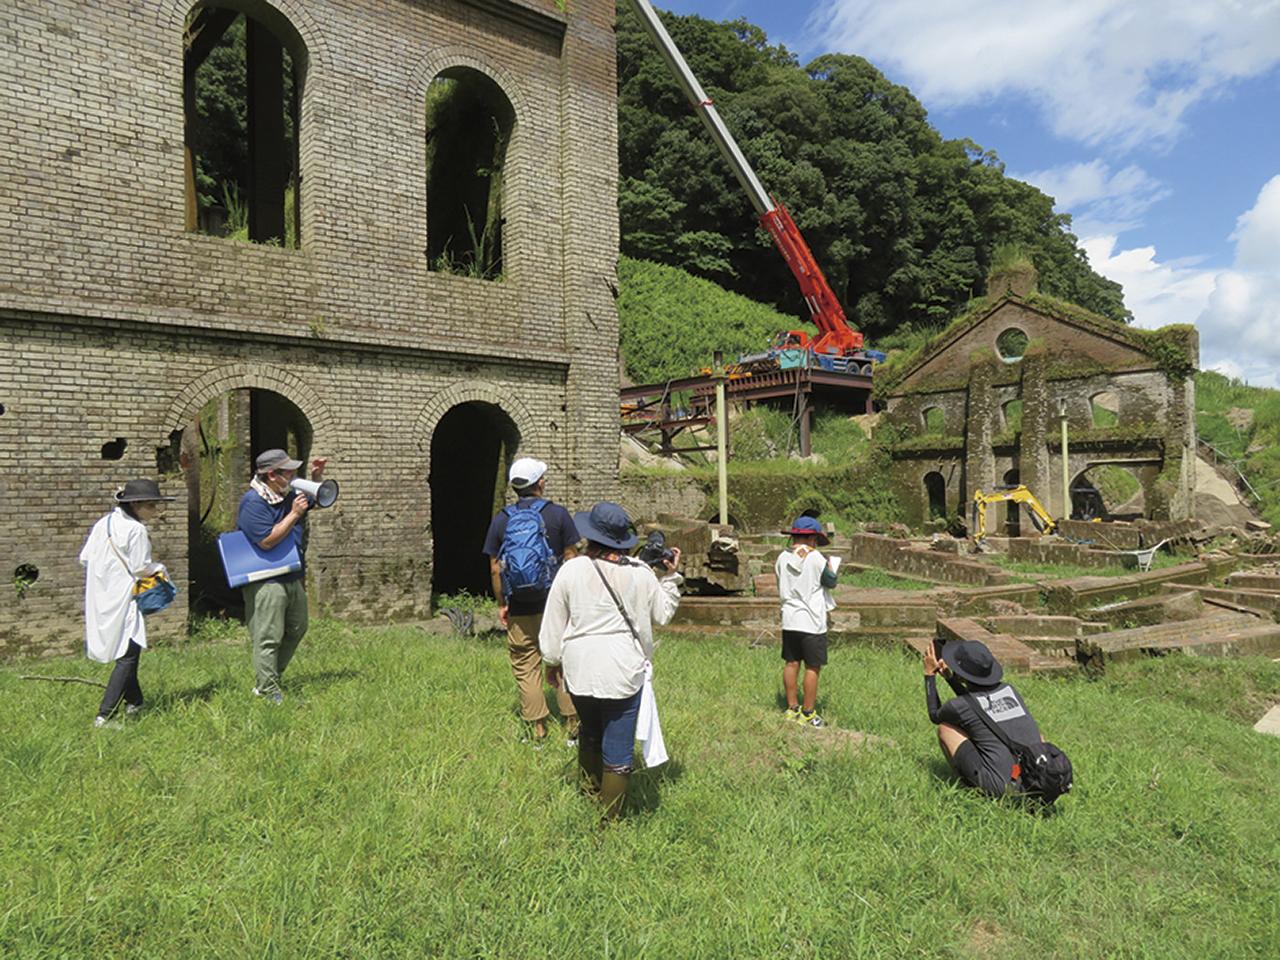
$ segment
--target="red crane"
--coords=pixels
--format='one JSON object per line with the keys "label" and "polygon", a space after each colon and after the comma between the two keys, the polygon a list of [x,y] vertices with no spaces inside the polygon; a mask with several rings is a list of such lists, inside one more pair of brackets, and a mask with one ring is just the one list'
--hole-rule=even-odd
{"label": "red crane", "polygon": [[836,297],[789,212],[776,198],[767,193],[718,113],[713,102],[706,94],[648,0],[630,0],[684,92],[752,202],[760,223],[769,234],[795,276],[819,333],[812,339],[806,331],[786,331],[779,346],[798,347],[826,357],[861,356],[864,340],[862,333],[853,329]]}

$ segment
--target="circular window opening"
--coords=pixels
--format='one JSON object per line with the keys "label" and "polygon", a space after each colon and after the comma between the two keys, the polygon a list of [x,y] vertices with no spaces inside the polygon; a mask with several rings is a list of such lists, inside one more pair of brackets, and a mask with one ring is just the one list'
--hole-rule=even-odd
{"label": "circular window opening", "polygon": [[1029,340],[1027,334],[1018,328],[1009,328],[1002,332],[996,340],[996,349],[1001,359],[1007,363],[1013,363],[1021,360],[1025,353]]}
{"label": "circular window opening", "polygon": [[13,576],[13,584],[20,597],[32,586],[39,577],[39,570],[35,565],[23,563],[15,569]]}

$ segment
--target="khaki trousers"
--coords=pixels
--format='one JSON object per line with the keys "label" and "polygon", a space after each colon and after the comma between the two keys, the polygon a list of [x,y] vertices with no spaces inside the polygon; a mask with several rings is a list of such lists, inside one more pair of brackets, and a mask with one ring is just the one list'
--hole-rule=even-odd
{"label": "khaki trousers", "polygon": [[246,617],[252,643],[256,688],[264,693],[278,690],[280,679],[308,628],[308,604],[303,582],[299,580],[283,583],[275,579],[248,584],[243,589]]}
{"label": "khaki trousers", "polygon": [[[522,717],[527,723],[545,719],[549,714],[543,690],[542,660],[538,645],[538,636],[542,619],[542,614],[509,616],[508,635],[508,649],[513,672],[518,686]],[[562,686],[556,688],[557,703],[562,719],[568,720],[576,717],[576,708]]]}

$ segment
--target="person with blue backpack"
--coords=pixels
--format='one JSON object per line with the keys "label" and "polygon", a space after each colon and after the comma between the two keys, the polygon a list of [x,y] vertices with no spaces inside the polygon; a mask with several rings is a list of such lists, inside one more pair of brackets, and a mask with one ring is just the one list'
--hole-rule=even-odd
{"label": "person with blue backpack", "polygon": [[[509,480],[518,500],[497,513],[490,524],[482,551],[490,558],[491,582],[501,621],[508,631],[508,650],[519,693],[522,719],[531,726],[534,743],[546,740],[548,709],[543,691],[543,664],[537,641],[548,594],[560,563],[575,556],[580,535],[567,509],[545,498],[547,464],[528,457],[516,460],[509,470]],[[561,682],[554,683],[559,711],[571,744],[576,740],[578,721],[575,706]]]}

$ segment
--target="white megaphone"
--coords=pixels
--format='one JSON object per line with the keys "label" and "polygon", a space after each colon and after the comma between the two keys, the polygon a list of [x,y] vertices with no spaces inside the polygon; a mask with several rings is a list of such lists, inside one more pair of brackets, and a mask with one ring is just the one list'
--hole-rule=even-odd
{"label": "white megaphone", "polygon": [[296,478],[290,481],[290,486],[301,493],[305,494],[319,507],[329,507],[338,499],[339,491],[339,486],[337,482],[331,479],[320,482],[311,481],[300,478]]}

